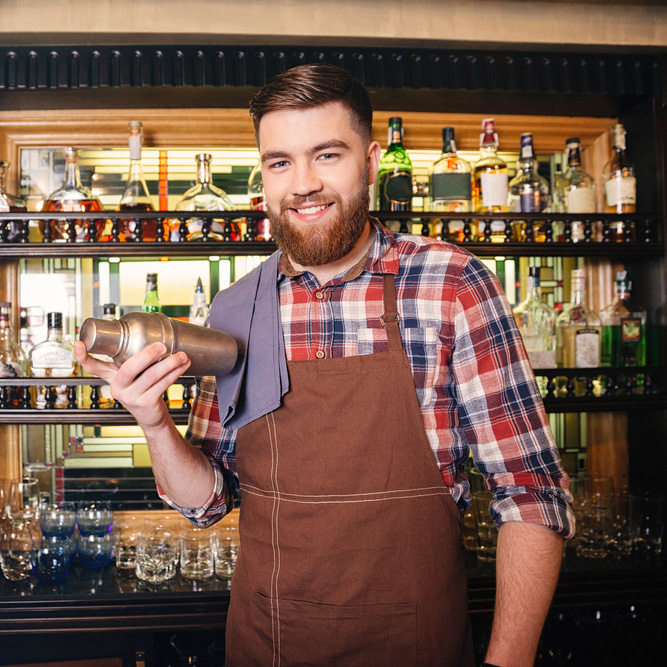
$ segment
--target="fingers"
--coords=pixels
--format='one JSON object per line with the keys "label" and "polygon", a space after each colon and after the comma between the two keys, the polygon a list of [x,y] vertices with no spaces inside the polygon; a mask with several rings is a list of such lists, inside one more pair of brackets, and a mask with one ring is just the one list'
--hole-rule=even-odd
{"label": "fingers", "polygon": [[85,344],[81,341],[76,340],[73,344],[75,358],[84,370],[92,375],[99,377],[105,380],[110,384],[119,369],[111,362],[104,362],[89,355],[86,350]]}
{"label": "fingers", "polygon": [[123,391],[132,385],[132,393],[141,394],[150,390],[157,391],[157,387],[165,385],[163,391],[188,369],[190,361],[185,353],[179,352],[168,356],[161,361],[158,360],[166,353],[166,346],[161,343],[155,343],[145,348],[124,362],[116,375],[113,388],[117,391]]}

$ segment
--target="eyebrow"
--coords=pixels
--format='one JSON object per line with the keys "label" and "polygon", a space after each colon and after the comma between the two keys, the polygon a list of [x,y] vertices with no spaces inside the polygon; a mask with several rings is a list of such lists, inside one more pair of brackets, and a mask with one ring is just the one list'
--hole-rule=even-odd
{"label": "eyebrow", "polygon": [[[321,143],[309,149],[307,152],[310,155],[329,149],[336,149],[349,150],[350,146],[345,141],[337,139],[332,139]],[[270,160],[288,158],[292,156],[290,152],[279,150],[274,151],[268,151],[260,156],[262,163]]]}

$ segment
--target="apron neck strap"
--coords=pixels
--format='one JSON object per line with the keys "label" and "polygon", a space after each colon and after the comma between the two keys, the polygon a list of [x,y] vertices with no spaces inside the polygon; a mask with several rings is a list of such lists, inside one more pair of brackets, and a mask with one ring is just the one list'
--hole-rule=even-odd
{"label": "apron neck strap", "polygon": [[402,342],[399,327],[399,322],[400,318],[397,308],[397,302],[395,286],[395,278],[393,274],[385,273],[383,276],[383,291],[384,313],[381,319],[382,323],[386,330],[390,351],[402,350]]}

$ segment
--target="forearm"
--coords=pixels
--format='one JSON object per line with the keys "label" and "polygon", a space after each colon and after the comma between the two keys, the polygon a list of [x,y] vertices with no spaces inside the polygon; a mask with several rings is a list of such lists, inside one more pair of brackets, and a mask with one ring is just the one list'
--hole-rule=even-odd
{"label": "forearm", "polygon": [[552,599],[561,566],[563,539],[551,530],[540,525],[521,522],[507,522],[501,526],[498,538],[496,573],[497,584],[495,612],[490,642],[485,661],[503,667],[532,667],[541,631]]}
{"label": "forearm", "polygon": [[214,489],[215,483],[213,468],[207,457],[196,447],[187,442],[170,420],[162,426],[144,430],[147,440],[154,476],[163,493],[178,506],[192,508],[200,507],[208,501]]}

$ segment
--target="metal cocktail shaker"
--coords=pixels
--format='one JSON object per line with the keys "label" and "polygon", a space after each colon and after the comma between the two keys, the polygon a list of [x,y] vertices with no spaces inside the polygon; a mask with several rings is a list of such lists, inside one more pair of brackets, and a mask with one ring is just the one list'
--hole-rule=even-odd
{"label": "metal cocktail shaker", "polygon": [[238,350],[236,342],[230,335],[224,332],[172,319],[159,312],[131,312],[124,315],[118,320],[108,320],[88,318],[81,325],[79,338],[86,346],[87,352],[110,356],[118,367],[127,359],[152,343],[161,342],[167,346],[167,352],[160,360],[178,351],[184,351],[192,362],[186,374],[198,376],[227,374],[232,370],[237,360]]}

